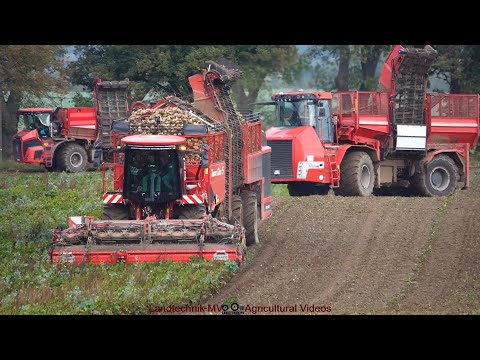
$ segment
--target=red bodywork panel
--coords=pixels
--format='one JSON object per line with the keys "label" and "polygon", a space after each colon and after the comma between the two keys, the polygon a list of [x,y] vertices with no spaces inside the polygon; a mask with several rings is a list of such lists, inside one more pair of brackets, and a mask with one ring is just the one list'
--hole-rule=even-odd
{"label": "red bodywork panel", "polygon": [[389,103],[387,93],[349,91],[351,92],[334,92],[333,97],[335,105],[332,109],[332,114],[338,118],[337,134],[339,141],[347,141],[356,144],[367,142],[369,146],[376,147],[379,142],[383,143],[387,137],[390,131],[388,110]]}
{"label": "red bodywork panel", "polygon": [[82,108],[60,108],[57,113],[56,117],[63,123],[62,136],[77,139],[84,139],[94,141],[97,137],[98,126],[97,121],[95,108]]}
{"label": "red bodywork panel", "polygon": [[[289,128],[272,128],[266,131],[268,141],[283,140],[292,140],[292,160],[293,178],[284,177],[272,179],[272,182],[305,181],[320,182],[330,182],[330,177],[329,173],[325,171],[325,165],[320,168],[313,168],[308,171],[305,178],[298,178],[297,173],[298,165],[300,161],[304,162],[308,161],[313,162],[324,162],[324,154],[325,150],[318,136],[313,127],[307,126],[301,126],[303,127]],[[321,175],[323,175],[323,179],[319,180]]]}
{"label": "red bodywork panel", "polygon": [[263,167],[262,160],[265,153],[271,152],[271,148],[265,149],[262,148],[262,124],[259,120],[254,122],[246,123],[242,124],[243,143],[244,141],[243,154],[243,158],[245,159],[243,169],[243,175],[246,185],[260,181],[263,177]]}
{"label": "red bodywork panel", "polygon": [[164,260],[169,260],[182,262],[186,262],[190,261],[191,257],[202,257],[207,260],[214,260],[215,255],[221,257],[224,262],[227,256],[229,261],[243,262],[243,254],[239,246],[226,244],[206,244],[202,246],[193,245],[179,245],[175,244],[161,245],[154,244],[152,245],[131,245],[119,246],[97,245],[90,251],[86,251],[85,246],[72,246],[61,248],[55,248],[51,254],[51,262],[55,264],[66,262],[78,264],[85,262],[90,262],[94,264],[108,263],[113,264],[121,262],[123,263],[156,262]]}
{"label": "red bodywork panel", "polygon": [[[30,163],[43,163],[43,157],[44,145],[45,141],[39,137],[38,132],[36,129],[30,131],[24,130],[20,131],[16,136],[19,136],[21,140],[20,147],[21,162]],[[35,156],[35,153],[40,154],[40,156]]]}
{"label": "red bodywork panel", "polygon": [[[210,166],[207,180],[210,185],[214,198],[211,199],[211,194],[207,194],[209,199],[209,203],[212,204],[210,208],[212,208],[225,200],[225,187],[226,183],[225,174],[225,163],[221,162]],[[187,178],[192,179],[191,182],[192,184],[195,180],[195,174],[197,170],[198,166],[190,166],[186,168],[191,172],[187,173]],[[191,194],[195,192],[191,190],[186,194]]]}
{"label": "red bodywork panel", "polygon": [[427,99],[426,104],[427,108],[426,115],[428,134],[427,141],[430,147],[435,148],[435,144],[468,144],[472,150],[477,146],[479,134],[479,96],[470,94],[427,94]]}

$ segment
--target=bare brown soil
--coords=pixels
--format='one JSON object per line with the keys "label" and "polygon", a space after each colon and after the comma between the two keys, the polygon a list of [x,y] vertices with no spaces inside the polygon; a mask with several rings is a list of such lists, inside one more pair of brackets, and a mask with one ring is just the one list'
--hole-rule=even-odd
{"label": "bare brown soil", "polygon": [[231,282],[207,303],[212,304],[235,301],[245,306],[297,306],[297,313],[309,313],[300,309],[301,304],[332,307],[330,312],[310,311],[310,313],[337,314],[480,314],[480,169],[477,161],[472,167],[471,189],[456,192],[451,198],[433,198],[386,196],[374,196],[366,198],[331,196],[291,197],[277,197],[274,201],[274,216],[263,223],[260,230],[261,243],[250,249],[247,259]]}

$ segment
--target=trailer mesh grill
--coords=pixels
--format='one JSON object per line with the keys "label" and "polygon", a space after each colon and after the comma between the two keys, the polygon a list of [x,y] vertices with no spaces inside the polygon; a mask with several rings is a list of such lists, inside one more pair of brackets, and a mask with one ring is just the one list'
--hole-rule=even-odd
{"label": "trailer mesh grill", "polygon": [[271,160],[271,179],[288,178],[293,178],[292,157],[292,140],[272,140],[267,142],[268,146],[272,147]]}

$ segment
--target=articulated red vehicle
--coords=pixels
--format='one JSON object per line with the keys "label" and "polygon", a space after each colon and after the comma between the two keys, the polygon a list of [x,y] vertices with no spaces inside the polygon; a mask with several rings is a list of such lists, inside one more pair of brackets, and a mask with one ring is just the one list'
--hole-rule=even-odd
{"label": "articulated red vehicle", "polygon": [[272,149],[271,176],[273,183],[286,183],[291,196],[301,196],[327,193],[332,187],[336,194],[347,196],[367,196],[372,194],[374,187],[404,185],[411,185],[423,196],[449,196],[455,191],[459,182],[467,189],[469,185],[469,151],[477,146],[479,131],[479,96],[475,94],[426,94],[427,75],[438,54],[430,45],[422,49],[406,48],[396,45],[386,61],[380,76],[380,92],[353,91],[331,92],[305,92],[277,93],[272,96],[276,109],[278,125],[266,131],[268,144]]}
{"label": "articulated red vehicle", "polygon": [[103,155],[112,150],[112,140],[111,136],[112,124],[114,120],[125,119],[128,115],[127,91],[128,81],[112,82],[97,80],[94,91],[94,99],[95,107],[90,108],[80,107],[66,108],[60,107],[55,110],[47,108],[36,108],[20,109],[17,115],[18,133],[14,135],[13,140],[14,157],[17,162],[42,164],[50,171],[56,170],[71,172],[77,172],[84,171],[88,162],[93,162],[98,166]]}
{"label": "articulated red vehicle", "polygon": [[[271,148],[265,146],[261,120],[257,119],[244,120],[237,115],[231,101],[227,86],[242,73],[238,70],[209,62],[208,69],[189,78],[194,97],[193,105],[173,96],[158,102],[157,107],[177,107],[201,120],[204,125],[189,126],[184,124],[181,136],[167,135],[131,135],[130,130],[112,135],[117,149],[114,154],[113,179],[107,179],[104,163],[104,212],[100,222],[86,216],[69,218],[70,229],[55,231],[51,256],[52,263],[90,261],[94,263],[139,262],[164,260],[187,261],[193,256],[200,256],[210,260],[243,260],[245,245],[258,242],[257,221],[271,216],[270,182],[268,178]],[[193,139],[203,144],[200,151],[189,148],[188,141]],[[113,191],[106,191],[109,183],[113,183]],[[186,155],[201,155],[193,158]]]}

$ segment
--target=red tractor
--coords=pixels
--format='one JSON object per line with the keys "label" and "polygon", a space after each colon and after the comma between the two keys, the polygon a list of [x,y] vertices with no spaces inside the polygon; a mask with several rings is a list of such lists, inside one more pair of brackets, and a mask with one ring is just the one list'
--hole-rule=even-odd
{"label": "red tractor", "polygon": [[287,184],[291,196],[303,196],[317,194],[326,194],[332,187],[336,194],[347,196],[369,196],[375,188],[395,186],[414,187],[419,194],[426,196],[449,196],[455,191],[458,182],[464,183],[464,189],[469,187],[469,151],[477,146],[479,131],[479,96],[472,94],[426,94],[428,72],[437,57],[437,53],[430,45],[422,49],[404,47],[396,45],[386,61],[380,76],[380,92],[353,91],[331,92],[310,92],[304,91],[272,94],[273,103],[276,107],[277,125],[266,132],[268,144],[272,149],[271,174],[272,182]]}
{"label": "red tractor", "polygon": [[[114,153],[113,178],[107,178],[107,164],[103,164],[104,176],[104,214],[99,222],[87,216],[69,218],[70,229],[55,231],[51,255],[52,263],[90,261],[94,263],[139,262],[171,259],[175,261],[187,261],[193,256],[200,256],[206,259],[242,261],[246,245],[258,242],[258,220],[271,216],[271,203],[269,173],[270,151],[262,132],[262,122],[258,119],[243,120],[235,111],[228,90],[228,85],[241,74],[239,70],[208,61],[208,68],[201,73],[188,78],[195,98],[193,105],[174,97],[169,97],[158,103],[158,107],[177,107],[200,119],[204,125],[184,126],[181,135],[137,135],[114,133],[112,138],[117,149]],[[203,145],[199,151],[188,147],[191,139],[200,139]],[[108,183],[113,184],[113,191],[107,191]],[[186,156],[193,153],[200,156],[192,158]]]}
{"label": "red tractor", "polygon": [[88,162],[93,162],[99,165],[103,155],[112,150],[112,124],[114,120],[125,119],[128,115],[127,91],[128,81],[104,81],[98,80],[95,85],[94,94],[95,107],[89,108],[80,107],[66,108],[60,107],[55,110],[47,108],[34,108],[22,109],[18,111],[17,123],[18,133],[14,135],[13,140],[14,157],[17,162],[42,164],[50,171],[54,170],[72,172],[79,172],[84,171]]}

